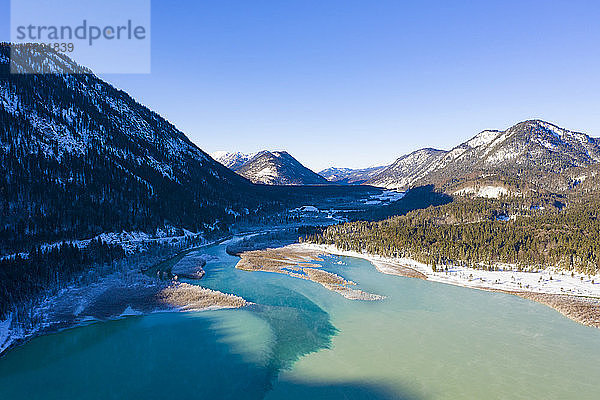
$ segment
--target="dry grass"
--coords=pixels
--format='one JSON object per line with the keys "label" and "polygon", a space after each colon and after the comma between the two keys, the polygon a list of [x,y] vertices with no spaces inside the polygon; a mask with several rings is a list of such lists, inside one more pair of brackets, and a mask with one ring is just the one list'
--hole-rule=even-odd
{"label": "dry grass", "polygon": [[164,289],[158,294],[158,298],[161,303],[174,307],[178,307],[187,311],[193,311],[205,309],[211,307],[239,308],[250,304],[241,297],[185,283],[176,283]]}
{"label": "dry grass", "polygon": [[311,268],[305,268],[304,271],[308,279],[322,284],[343,285],[355,285],[355,283],[351,281],[348,281],[342,277],[336,274],[329,272],[317,269]]}

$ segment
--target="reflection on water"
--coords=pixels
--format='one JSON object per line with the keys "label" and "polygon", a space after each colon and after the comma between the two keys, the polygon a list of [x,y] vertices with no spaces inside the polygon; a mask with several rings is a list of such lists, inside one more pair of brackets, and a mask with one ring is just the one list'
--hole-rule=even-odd
{"label": "reflection on water", "polygon": [[206,264],[206,278],[199,282],[210,288],[240,295],[256,304],[243,309],[181,314],[165,313],[94,324],[39,338],[8,353],[0,362],[0,399],[97,399],[146,398],[252,399],[339,398],[356,399],[561,398],[600,399],[599,375],[600,331],[578,325],[546,307],[512,296],[477,291],[412,279],[381,275],[367,261],[341,257],[327,257],[323,265],[329,270],[359,283],[361,289],[387,296],[383,301],[351,301],[314,283],[280,274],[240,271],[233,268],[237,259],[226,254],[223,244],[206,250],[220,259]]}

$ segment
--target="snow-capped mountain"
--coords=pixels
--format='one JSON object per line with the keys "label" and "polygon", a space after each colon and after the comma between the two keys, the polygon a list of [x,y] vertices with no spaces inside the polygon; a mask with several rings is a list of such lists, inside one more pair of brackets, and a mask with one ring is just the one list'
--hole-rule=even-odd
{"label": "snow-capped mountain", "polygon": [[69,63],[80,74],[9,74],[10,47],[0,43],[0,181],[3,225],[0,235],[2,247],[16,241],[50,241],[67,237],[90,237],[105,231],[138,230],[151,230],[166,223],[197,231],[230,219],[233,210],[241,211],[257,202],[255,186],[215,161],[195,145],[177,128],[127,95],[61,55],[53,53],[46,57],[39,57],[38,49],[15,46],[14,50],[23,54],[16,60],[28,60],[26,65],[17,65],[23,71],[44,71],[48,65]]}
{"label": "snow-capped mountain", "polygon": [[[483,177],[496,176],[501,178],[522,179],[543,187],[551,174],[559,174],[570,168],[591,165],[600,161],[600,141],[585,134],[564,129],[550,123],[538,120],[531,120],[518,123],[504,131],[488,130],[481,132],[471,139],[447,152],[441,151],[432,152],[428,149],[421,150],[401,158],[367,183],[388,188],[404,188],[410,185],[432,183],[444,185],[458,182],[465,179],[475,179]],[[401,164],[401,168],[392,168],[397,164]]]}
{"label": "snow-capped mountain", "polygon": [[321,171],[318,173],[332,183],[343,184],[361,184],[367,181],[385,169],[387,166],[376,166],[378,167],[373,167],[361,169],[341,168],[332,167]]}
{"label": "snow-capped mountain", "polygon": [[284,151],[261,151],[251,158],[240,167],[236,169],[237,173],[255,183],[274,185],[306,185],[325,184],[329,183],[326,179],[305,167],[288,153]]}
{"label": "snow-capped mountain", "polygon": [[424,148],[401,157],[367,181],[366,184],[391,188],[404,188],[427,175],[430,171],[430,167],[446,154],[446,151],[429,148]]}
{"label": "snow-capped mountain", "polygon": [[218,151],[211,154],[214,159],[235,172],[238,169],[258,153],[251,153],[247,154],[239,152],[234,152]]}

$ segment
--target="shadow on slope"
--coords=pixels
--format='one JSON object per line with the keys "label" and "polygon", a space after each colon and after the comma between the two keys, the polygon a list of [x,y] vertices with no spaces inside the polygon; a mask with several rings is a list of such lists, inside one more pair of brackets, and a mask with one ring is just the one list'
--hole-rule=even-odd
{"label": "shadow on slope", "polygon": [[442,192],[436,191],[434,185],[425,185],[410,189],[402,199],[384,206],[366,210],[359,214],[353,216],[353,220],[358,220],[375,221],[398,215],[403,215],[413,210],[427,208],[431,206],[438,206],[447,204],[453,201],[452,197]]}

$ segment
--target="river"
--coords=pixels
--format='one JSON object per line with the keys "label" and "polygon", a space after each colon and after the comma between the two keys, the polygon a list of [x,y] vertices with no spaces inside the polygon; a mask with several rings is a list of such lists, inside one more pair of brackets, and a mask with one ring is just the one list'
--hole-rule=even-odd
{"label": "river", "polygon": [[240,271],[234,268],[238,258],[225,253],[225,243],[203,249],[219,259],[208,262],[205,277],[197,283],[209,288],[239,295],[256,304],[244,308],[185,313],[159,313],[91,324],[36,338],[10,351],[0,361],[0,399],[300,399],[464,399],[596,399],[600,398],[600,330],[580,325],[542,305],[507,294],[486,292],[420,280],[380,274],[367,260],[345,257],[327,256],[322,267],[358,283],[360,289],[387,297],[380,301],[349,300],[312,282],[274,273]]}

